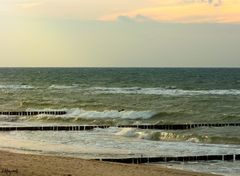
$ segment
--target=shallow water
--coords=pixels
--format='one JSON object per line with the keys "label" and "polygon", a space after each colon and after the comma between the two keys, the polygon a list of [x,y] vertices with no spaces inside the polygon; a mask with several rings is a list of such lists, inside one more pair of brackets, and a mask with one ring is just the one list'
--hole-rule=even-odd
{"label": "shallow water", "polygon": [[210,161],[206,162],[196,162],[180,163],[176,163],[160,164],[169,168],[173,168],[177,169],[193,171],[198,172],[210,173],[223,175],[230,176],[239,176],[240,170],[240,162],[238,161],[232,162],[214,161]]}
{"label": "shallow water", "polygon": [[[61,131],[19,131],[7,132],[1,133],[2,140],[6,139],[15,141],[14,144],[19,142],[18,146],[23,145],[20,149],[27,150],[33,150],[39,142],[39,146],[44,146],[44,150],[39,148],[43,153],[48,153],[48,146],[54,145],[54,146],[58,145],[63,147],[63,151],[59,146],[59,153],[63,152],[67,154],[69,151],[64,151],[65,147],[76,148],[75,152],[75,156],[77,156],[77,150],[79,147],[79,154],[81,157],[88,158],[94,157],[95,158],[98,152],[91,151],[91,150],[101,151],[105,157],[110,157],[116,154],[120,154],[122,150],[125,156],[142,156],[188,156],[203,155],[226,154],[236,154],[240,152],[240,149],[238,145],[214,144],[208,144],[188,142],[161,141],[151,140],[147,138],[137,136],[137,133],[130,129],[124,129],[112,128],[108,129],[96,129],[92,131],[73,131],[69,132]],[[10,146],[10,143],[7,144],[3,143],[0,147]],[[85,147],[86,154],[80,152]],[[31,145],[27,145],[29,143],[34,143],[33,148],[31,148]],[[28,146],[25,149],[24,146],[26,145]],[[95,154],[92,156],[93,152]]]}
{"label": "shallow water", "polygon": [[[4,132],[0,133],[0,148],[6,150],[23,153],[43,154],[52,155],[76,157],[89,159],[102,158],[116,158],[133,157],[176,156],[215,155],[236,154],[240,153],[239,145],[213,144],[208,144],[188,142],[183,142],[157,141],[147,137],[142,134],[146,130],[126,129],[111,128],[109,129],[96,129],[92,131],[73,131],[69,132],[59,131],[40,131],[28,132],[24,131]],[[208,162],[191,162],[183,163],[179,162],[163,163],[158,163],[168,167],[202,172],[215,173],[233,176],[237,176],[239,172],[240,161],[231,162],[215,161],[210,161]]]}

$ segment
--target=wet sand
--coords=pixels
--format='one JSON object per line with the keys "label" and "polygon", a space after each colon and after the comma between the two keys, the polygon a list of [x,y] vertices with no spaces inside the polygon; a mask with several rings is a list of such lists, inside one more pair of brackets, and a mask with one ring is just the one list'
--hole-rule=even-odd
{"label": "wet sand", "polygon": [[211,174],[198,173],[179,170],[165,168],[165,167],[153,165],[147,165],[123,164],[103,162],[91,160],[86,160],[82,159],[65,157],[38,155],[26,154],[22,154],[12,153],[4,151],[0,151],[0,176],[56,176],[147,176],[210,176]]}

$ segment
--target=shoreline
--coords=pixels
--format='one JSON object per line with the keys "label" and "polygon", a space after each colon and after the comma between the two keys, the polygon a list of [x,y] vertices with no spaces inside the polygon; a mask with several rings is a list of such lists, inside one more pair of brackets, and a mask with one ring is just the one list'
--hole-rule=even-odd
{"label": "shoreline", "polygon": [[126,164],[106,162],[67,157],[42,155],[24,154],[16,153],[0,150],[0,176],[5,176],[9,175],[14,176],[48,176],[52,175],[73,176],[94,176],[98,175],[107,176],[143,176],[147,175],[152,176],[183,176],[213,176],[214,174],[192,172],[183,170],[171,169],[161,166],[157,165],[133,164]]}

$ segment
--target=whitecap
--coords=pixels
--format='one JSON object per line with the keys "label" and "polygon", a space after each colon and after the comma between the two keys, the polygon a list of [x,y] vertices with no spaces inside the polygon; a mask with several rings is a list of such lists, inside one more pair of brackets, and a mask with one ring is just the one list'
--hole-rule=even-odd
{"label": "whitecap", "polygon": [[159,87],[155,88],[149,88],[129,87],[93,87],[89,89],[91,89],[93,93],[100,94],[137,94],[156,95],[160,95],[179,96],[183,95],[188,96],[208,95],[240,95],[240,90],[235,89],[217,90],[185,90],[181,89],[163,88]]}
{"label": "whitecap", "polygon": [[78,86],[76,85],[52,85],[48,87],[50,88],[48,89],[70,89],[75,88]]}
{"label": "whitecap", "polygon": [[[150,111],[134,111],[132,110],[128,111],[122,110],[124,111],[112,110],[97,111],[93,110],[87,110],[76,108],[69,109],[63,108],[65,109],[27,109],[27,111],[66,111],[67,113],[67,114],[59,116],[55,116],[57,117],[68,118],[72,118],[77,117],[75,118],[90,119],[108,119],[106,118],[115,119],[149,119],[155,115],[157,113]],[[41,114],[40,116],[46,116],[45,114]]]}
{"label": "whitecap", "polygon": [[35,87],[28,85],[0,85],[0,89],[32,89]]}

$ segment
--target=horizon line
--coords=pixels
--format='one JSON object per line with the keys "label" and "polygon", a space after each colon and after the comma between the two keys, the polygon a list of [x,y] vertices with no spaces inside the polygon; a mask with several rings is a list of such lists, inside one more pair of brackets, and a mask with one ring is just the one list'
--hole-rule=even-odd
{"label": "horizon line", "polygon": [[148,66],[144,67],[136,66],[85,66],[79,67],[59,66],[4,66],[0,66],[0,69],[7,68],[38,68],[74,68],[72,69],[77,68],[121,68],[137,68],[141,69],[142,68],[211,68],[216,69],[220,68],[224,69],[227,68],[231,69],[231,68],[235,69],[239,69],[240,67],[240,66],[234,66],[236,67],[230,66],[199,66],[167,66]]}

